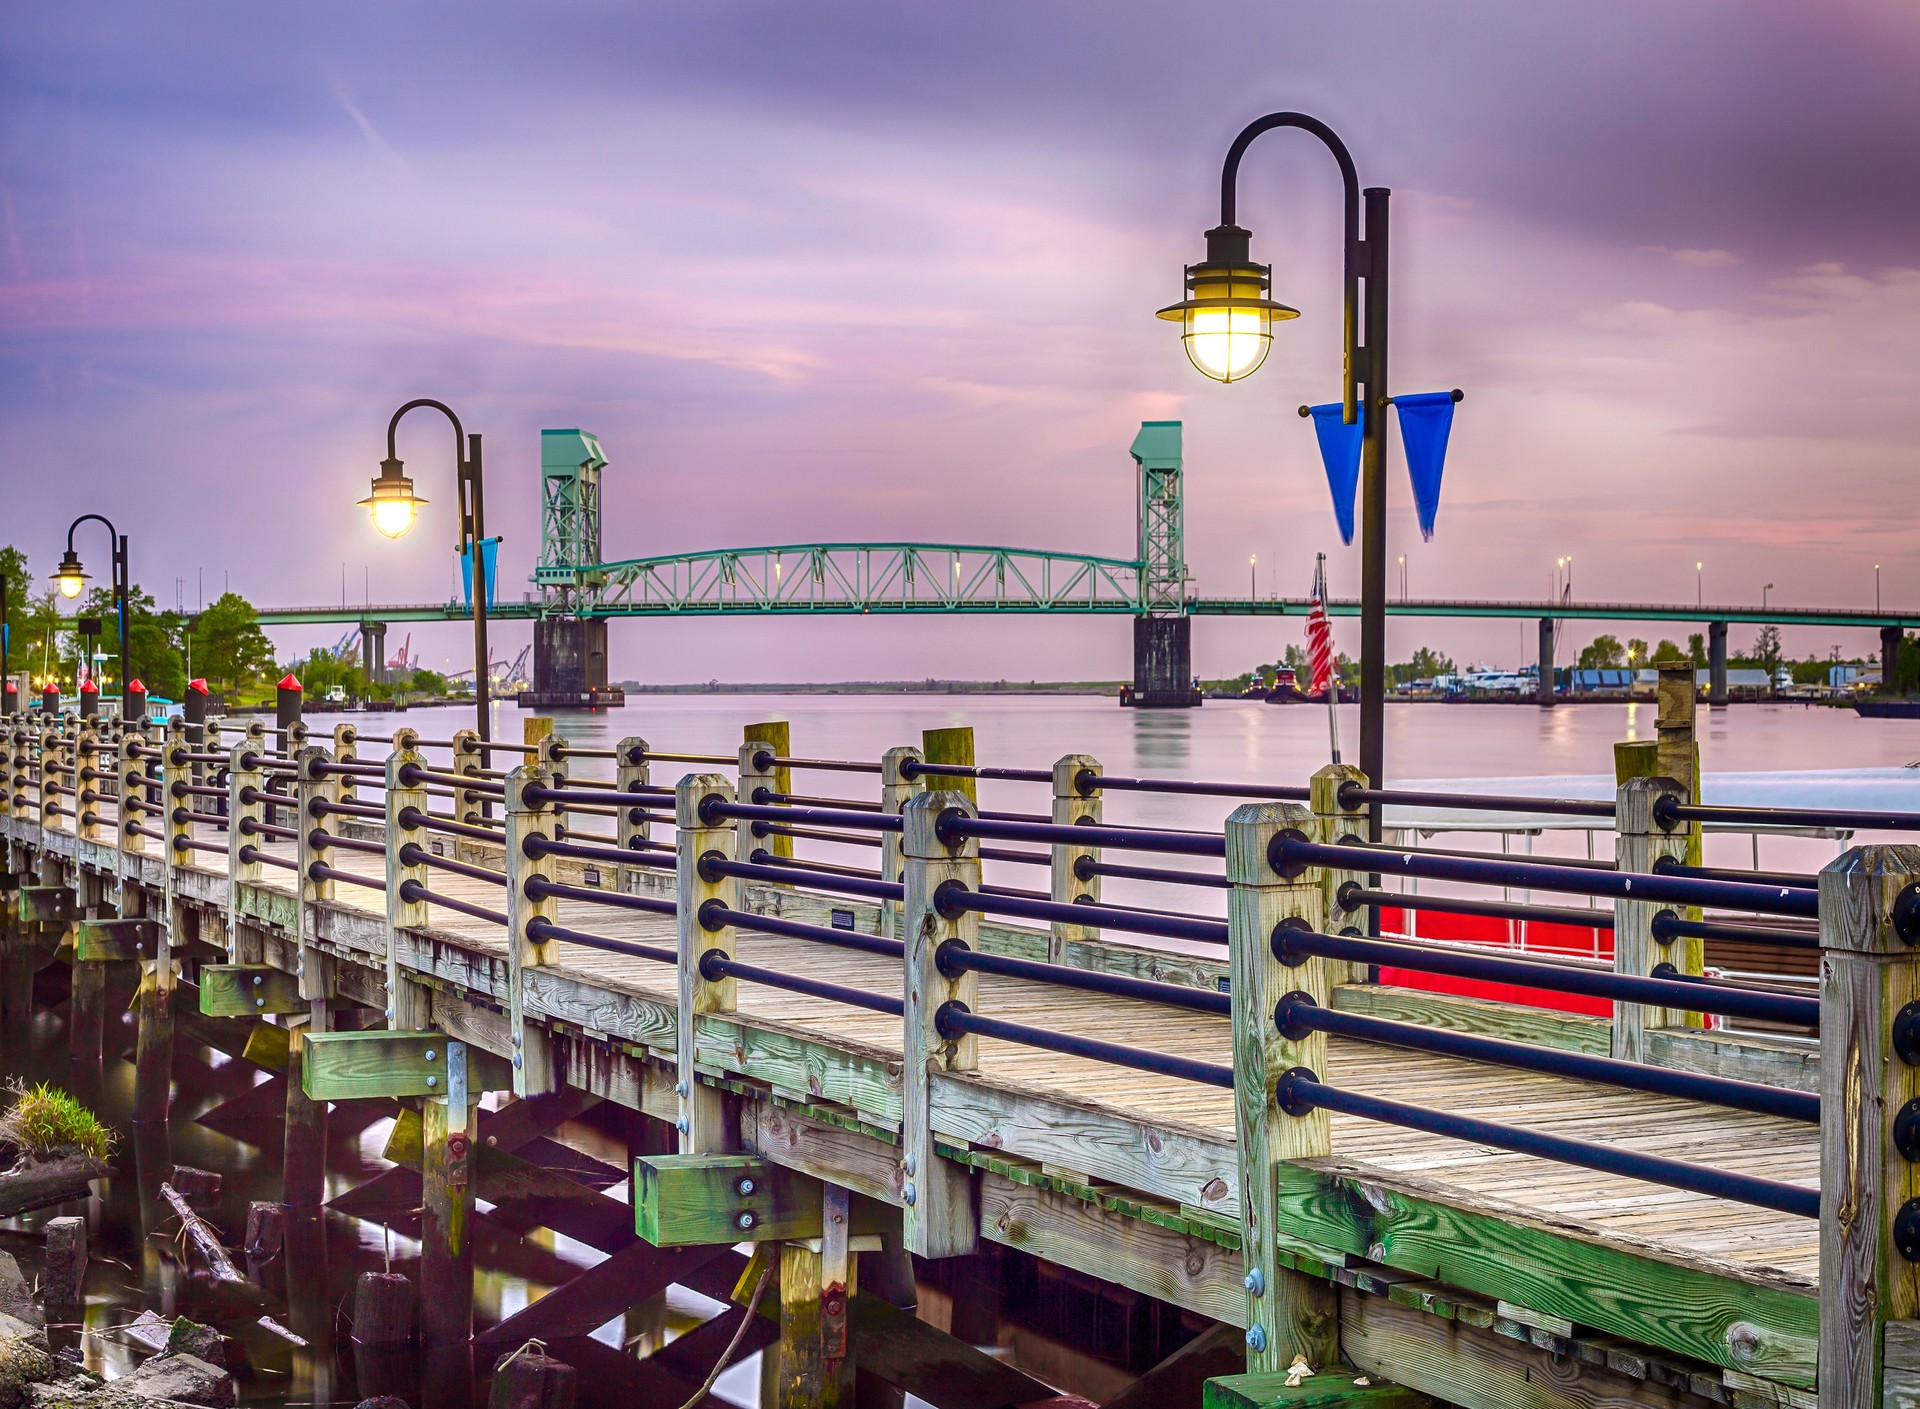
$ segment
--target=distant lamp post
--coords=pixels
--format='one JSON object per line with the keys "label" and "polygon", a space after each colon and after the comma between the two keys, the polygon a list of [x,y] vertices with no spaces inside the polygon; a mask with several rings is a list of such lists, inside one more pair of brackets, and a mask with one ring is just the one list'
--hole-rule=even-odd
{"label": "distant lamp post", "polygon": [[1775,585],[1771,583],[1768,583],[1763,586],[1763,611],[1768,609],[1768,595]]}
{"label": "distant lamp post", "polygon": [[457,415],[444,403],[431,399],[415,399],[401,406],[391,418],[388,430],[388,453],[366,499],[357,502],[367,509],[377,531],[390,538],[399,538],[409,531],[426,501],[417,496],[396,451],[396,430],[402,418],[413,409],[428,407],[444,413],[454,430],[460,515],[458,551],[469,554],[474,641],[477,732],[481,740],[490,742],[490,661],[487,632],[487,589],[484,551],[482,446],[480,434],[466,434]]}
{"label": "distant lamp post", "polygon": [[1257,571],[1256,567],[1257,559],[1257,554],[1250,554],[1249,559],[1250,581],[1250,599],[1257,599]]}
{"label": "distant lamp post", "polygon": [[1407,559],[1404,554],[1399,556],[1398,561],[1400,579],[1401,595],[1403,603],[1409,599],[1407,564]]}
{"label": "distant lamp post", "polygon": [[1696,606],[1703,606],[1703,563],[1696,561]]}
{"label": "distant lamp post", "polygon": [[128,539],[119,533],[111,521],[99,514],[85,514],[75,519],[69,526],[65,553],[52,577],[61,596],[72,601],[79,596],[90,579],[74,547],[74,535],[80,525],[89,521],[97,522],[107,529],[112,547],[111,571],[117,620],[120,688],[124,691],[126,682],[134,678],[131,670],[128,615],[129,610]]}
{"label": "distant lamp post", "polygon": [[[1251,260],[1251,232],[1236,223],[1236,180],[1241,159],[1254,138],[1281,127],[1303,130],[1326,146],[1339,168],[1343,184],[1343,349],[1342,404],[1345,425],[1363,419],[1361,458],[1362,545],[1360,662],[1360,766],[1374,787],[1384,786],[1385,619],[1387,583],[1385,447],[1388,398],[1388,189],[1368,188],[1364,193],[1366,239],[1361,238],[1362,193],[1352,158],[1343,141],[1322,121],[1297,111],[1265,115],[1246,126],[1230,144],[1221,173],[1220,224],[1205,232],[1206,258],[1185,270],[1185,300],[1157,311],[1159,317],[1179,323],[1187,356],[1202,373],[1223,383],[1243,379],[1258,369],[1269,351],[1273,323],[1298,317],[1297,310],[1269,299],[1270,269]],[[1370,838],[1380,840],[1378,810],[1370,814]],[[1360,283],[1365,278],[1364,349]]]}
{"label": "distant lamp post", "polygon": [[1881,566],[1877,562],[1874,566],[1875,584],[1875,594],[1876,612],[1881,611]]}

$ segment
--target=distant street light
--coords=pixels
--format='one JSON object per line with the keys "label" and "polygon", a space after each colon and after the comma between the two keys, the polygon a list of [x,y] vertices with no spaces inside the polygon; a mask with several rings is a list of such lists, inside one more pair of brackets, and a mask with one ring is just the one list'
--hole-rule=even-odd
{"label": "distant street light", "polygon": [[425,501],[417,496],[396,452],[396,434],[399,421],[411,410],[428,406],[443,413],[452,424],[455,437],[458,496],[460,514],[458,551],[470,554],[470,576],[474,635],[477,730],[480,740],[490,742],[490,659],[487,634],[487,587],[484,560],[483,485],[481,436],[466,434],[457,415],[444,403],[430,399],[413,399],[394,412],[388,428],[388,454],[367,498],[357,502],[368,509],[375,528],[386,537],[399,538],[409,531]]}
{"label": "distant street light", "polygon": [[1401,597],[1404,604],[1409,598],[1408,587],[1407,559],[1404,554],[1399,556],[1398,561],[1400,576]]}
{"label": "distant street light", "polygon": [[1257,589],[1257,574],[1256,569],[1257,555],[1249,554],[1250,582],[1250,598],[1256,600],[1258,596]]}
{"label": "distant street light", "polygon": [[1696,561],[1696,606],[1703,606],[1703,563]]}
{"label": "distant street light", "polygon": [[74,533],[81,524],[90,521],[98,522],[108,530],[112,547],[111,569],[117,618],[119,653],[120,687],[124,693],[126,682],[134,678],[131,672],[128,618],[128,541],[107,518],[98,514],[85,514],[75,519],[69,527],[65,553],[53,576],[60,595],[70,600],[79,596],[89,578],[74,548]]}
{"label": "distant street light", "polygon": [[1875,592],[1876,612],[1881,611],[1881,566],[1877,562],[1874,566],[1875,582]]}
{"label": "distant street light", "polygon": [[1771,583],[1768,583],[1763,586],[1763,611],[1767,609],[1768,603],[1768,595],[1775,585]]}

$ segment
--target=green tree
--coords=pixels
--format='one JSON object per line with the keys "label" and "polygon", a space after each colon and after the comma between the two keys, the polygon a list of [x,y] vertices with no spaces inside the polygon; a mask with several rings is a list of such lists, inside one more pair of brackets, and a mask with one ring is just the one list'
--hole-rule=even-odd
{"label": "green tree", "polygon": [[[129,589],[128,614],[132,650],[131,669],[151,695],[178,701],[182,696],[186,678],[183,657],[184,616],[175,612],[159,612],[153,597],[134,583]],[[111,587],[95,587],[84,600],[78,614],[101,620],[100,648],[108,657],[102,664],[100,677],[104,688],[119,689],[119,622]]]}
{"label": "green tree", "polygon": [[1710,664],[1706,645],[1706,639],[1703,633],[1692,633],[1688,639],[1688,655],[1694,665],[1703,668]]}
{"label": "green tree", "polygon": [[448,682],[445,676],[437,672],[422,668],[416,668],[411,673],[406,685],[407,691],[412,694],[425,697],[443,697],[448,691]]}
{"label": "green tree", "polygon": [[1609,633],[1597,637],[1580,652],[1577,662],[1577,669],[1596,669],[1617,668],[1625,665],[1625,650],[1617,638]]}
{"label": "green tree", "polygon": [[1752,658],[1759,667],[1766,671],[1770,683],[1782,659],[1781,637],[1777,626],[1767,625],[1758,633],[1752,653]]}
{"label": "green tree", "polygon": [[1651,653],[1647,642],[1640,638],[1630,638],[1626,644],[1626,664],[1631,667],[1640,667],[1647,665]]}
{"label": "green tree", "polygon": [[258,625],[256,610],[244,598],[228,591],[201,612],[190,633],[194,668],[217,692],[230,693],[249,686],[275,667],[271,644]]}
{"label": "green tree", "polygon": [[1662,639],[1655,648],[1650,659],[1650,663],[1684,663],[1688,661],[1688,656],[1682,652],[1679,646],[1671,640]]}

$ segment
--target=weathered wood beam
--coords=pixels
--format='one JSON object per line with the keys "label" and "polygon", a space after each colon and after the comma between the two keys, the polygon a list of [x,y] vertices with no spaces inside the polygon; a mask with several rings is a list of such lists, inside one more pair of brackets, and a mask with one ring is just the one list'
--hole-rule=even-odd
{"label": "weathered wood beam", "polygon": [[1236,1328],[1225,1323],[1209,1327],[1160,1361],[1123,1392],[1103,1402],[1100,1409],[1158,1409],[1164,1405],[1190,1405],[1200,1401],[1209,1381],[1243,1374],[1247,1357],[1242,1333]]}
{"label": "weathered wood beam", "polygon": [[304,1014],[309,1011],[309,1002],[300,995],[297,976],[267,965],[202,965],[199,980],[199,1012],[206,1017],[249,1017]]}
{"label": "weathered wood beam", "polygon": [[474,1338],[475,1352],[499,1352],[512,1349],[528,1340],[587,1334],[631,1306],[685,1278],[694,1270],[717,1259],[739,1256],[723,1245],[661,1250],[643,1241],[637,1241]]}
{"label": "weathered wood beam", "polygon": [[467,1090],[474,1092],[510,1089],[512,1070],[503,1060],[437,1033],[370,1031],[311,1034],[303,1074],[303,1087],[310,1099],[345,1100],[378,1097],[445,1096],[449,1089],[449,1049],[458,1044],[465,1052]]}
{"label": "weathered wood beam", "polygon": [[650,1243],[661,1247],[822,1237],[822,1182],[793,1169],[753,1155],[665,1155],[641,1157],[635,1161],[633,1210],[635,1231]]}
{"label": "weathered wood beam", "polygon": [[1208,1381],[1204,1386],[1203,1409],[1428,1409],[1432,1401],[1424,1394],[1387,1381],[1334,1368],[1301,1378],[1278,1372],[1245,1373]]}
{"label": "weathered wood beam", "polygon": [[1283,1162],[1275,1168],[1279,1228],[1292,1236],[1597,1329],[1802,1388],[1812,1388],[1820,1316],[1813,1292],[1737,1280],[1716,1272],[1606,1242],[1584,1231],[1557,1228],[1505,1206],[1483,1209],[1466,1206],[1463,1197],[1399,1181],[1391,1185],[1320,1160],[1313,1167]]}

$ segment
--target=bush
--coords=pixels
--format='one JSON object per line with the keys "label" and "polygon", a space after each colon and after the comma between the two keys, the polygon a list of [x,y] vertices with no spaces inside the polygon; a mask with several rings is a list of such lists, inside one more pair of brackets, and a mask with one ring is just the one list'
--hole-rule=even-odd
{"label": "bush", "polygon": [[30,1157],[43,1158],[71,1148],[104,1162],[114,1139],[97,1117],[66,1092],[41,1084],[29,1089],[15,1088],[16,1101],[0,1119],[0,1139]]}

